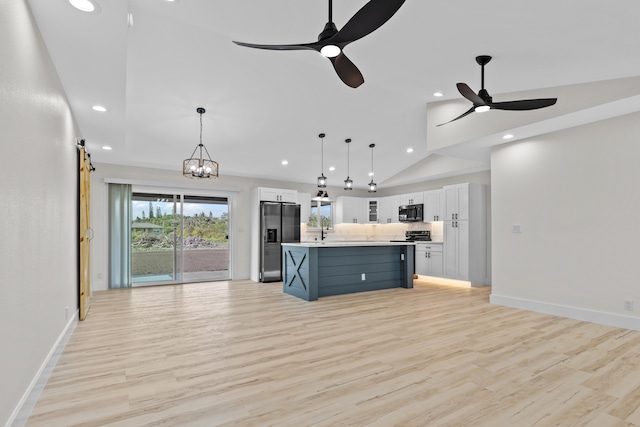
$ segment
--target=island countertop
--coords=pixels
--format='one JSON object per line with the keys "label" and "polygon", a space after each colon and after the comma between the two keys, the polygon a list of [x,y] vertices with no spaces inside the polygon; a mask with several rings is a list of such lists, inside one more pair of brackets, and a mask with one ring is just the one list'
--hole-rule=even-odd
{"label": "island countertop", "polygon": [[380,241],[328,241],[313,241],[294,243],[282,243],[282,246],[314,247],[347,247],[370,246],[403,246],[410,245],[414,246],[415,242],[402,242]]}

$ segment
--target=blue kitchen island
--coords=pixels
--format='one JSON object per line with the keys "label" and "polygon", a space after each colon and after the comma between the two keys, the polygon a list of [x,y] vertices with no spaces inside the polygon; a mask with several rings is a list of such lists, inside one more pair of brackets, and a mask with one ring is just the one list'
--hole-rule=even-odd
{"label": "blue kitchen island", "polygon": [[413,288],[414,261],[414,243],[408,242],[322,242],[282,243],[283,258],[283,292],[308,301],[314,301],[319,297],[402,287]]}

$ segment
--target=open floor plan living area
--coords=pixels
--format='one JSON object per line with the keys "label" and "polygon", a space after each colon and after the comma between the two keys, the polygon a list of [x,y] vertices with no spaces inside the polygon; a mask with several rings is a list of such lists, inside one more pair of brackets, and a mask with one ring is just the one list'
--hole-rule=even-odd
{"label": "open floor plan living area", "polygon": [[640,117],[640,1],[629,0],[433,2],[393,0],[0,0],[0,258],[4,273],[0,291],[0,427],[275,426],[640,427],[640,288],[638,284]]}

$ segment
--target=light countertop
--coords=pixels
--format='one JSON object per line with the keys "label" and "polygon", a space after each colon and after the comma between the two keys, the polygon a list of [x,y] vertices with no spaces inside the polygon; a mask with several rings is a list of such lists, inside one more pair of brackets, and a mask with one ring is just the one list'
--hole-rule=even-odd
{"label": "light countertop", "polygon": [[295,243],[282,243],[282,246],[314,247],[347,247],[380,246],[398,246],[415,245],[415,242],[400,242],[378,241],[328,241],[315,241]]}

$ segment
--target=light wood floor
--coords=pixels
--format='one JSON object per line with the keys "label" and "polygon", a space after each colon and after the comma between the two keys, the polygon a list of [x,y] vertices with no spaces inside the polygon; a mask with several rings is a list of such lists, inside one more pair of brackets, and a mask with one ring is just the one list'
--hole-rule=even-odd
{"label": "light wood floor", "polygon": [[102,292],[93,296],[90,316],[77,326],[30,419],[27,426],[387,426],[640,426],[640,332],[614,328],[488,304],[490,288],[457,288],[417,283],[415,289],[397,289],[325,298],[309,303],[281,293],[281,284],[259,284],[247,281],[195,284]]}

